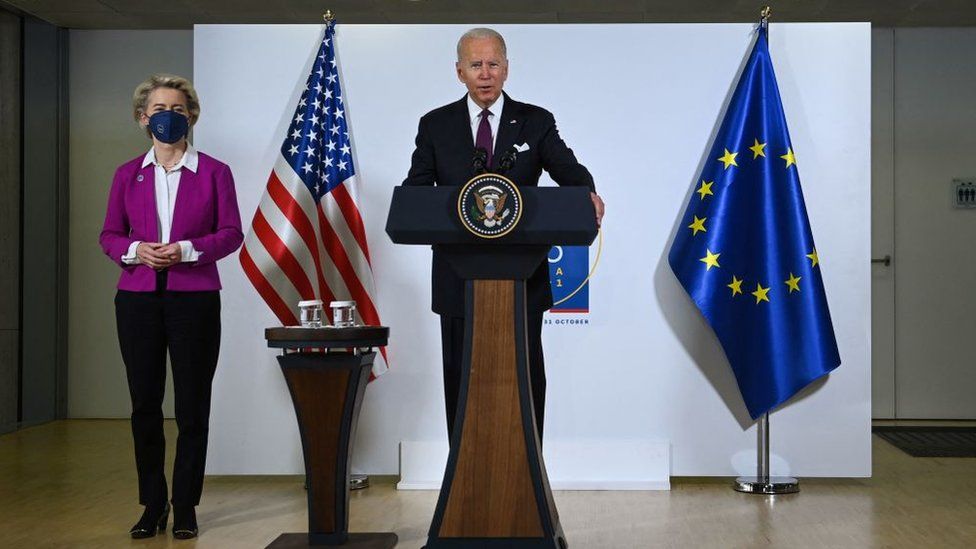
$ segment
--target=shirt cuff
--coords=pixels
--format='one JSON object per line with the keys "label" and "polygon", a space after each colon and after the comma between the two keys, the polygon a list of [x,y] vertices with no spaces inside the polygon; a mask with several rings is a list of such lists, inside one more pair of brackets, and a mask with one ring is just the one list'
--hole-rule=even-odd
{"label": "shirt cuff", "polygon": [[180,246],[182,255],[181,262],[193,262],[198,260],[201,254],[201,252],[195,250],[192,244],[189,240],[182,240],[178,242]]}
{"label": "shirt cuff", "polygon": [[126,254],[121,257],[121,261],[125,264],[130,265],[139,264],[140,262],[136,252],[138,245],[142,243],[142,241],[135,241],[130,244]]}

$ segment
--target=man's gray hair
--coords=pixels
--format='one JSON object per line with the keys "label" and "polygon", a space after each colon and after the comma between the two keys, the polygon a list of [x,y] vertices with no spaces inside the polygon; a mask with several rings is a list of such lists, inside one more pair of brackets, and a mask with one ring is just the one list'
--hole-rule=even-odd
{"label": "man's gray hair", "polygon": [[462,57],[462,50],[463,44],[466,40],[473,39],[494,38],[500,43],[502,56],[507,62],[507,50],[504,38],[496,31],[492,29],[483,27],[479,27],[470,29],[461,36],[457,44],[457,57],[459,62]]}

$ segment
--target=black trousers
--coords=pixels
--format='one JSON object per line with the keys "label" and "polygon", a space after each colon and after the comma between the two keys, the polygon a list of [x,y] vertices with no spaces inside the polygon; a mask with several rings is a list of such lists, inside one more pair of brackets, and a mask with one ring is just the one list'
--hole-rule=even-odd
{"label": "black trousers", "polygon": [[122,357],[125,364],[132,407],[131,423],[139,485],[139,502],[144,505],[164,503],[168,493],[164,469],[165,444],[162,407],[165,386],[167,349],[172,367],[176,419],[179,430],[173,475],[172,504],[179,507],[194,506],[199,503],[202,490],[208,440],[211,388],[218,357],[220,337],[220,300],[218,291],[196,292],[132,292],[119,290],[115,299],[118,333]]}
{"label": "black trousers", "polygon": [[[441,325],[443,370],[445,399],[449,440],[452,438],[458,403],[463,362],[464,318],[441,315]],[[527,321],[529,372],[537,430],[541,441],[543,432],[545,405],[546,381],[541,335],[543,313],[528,313]]]}

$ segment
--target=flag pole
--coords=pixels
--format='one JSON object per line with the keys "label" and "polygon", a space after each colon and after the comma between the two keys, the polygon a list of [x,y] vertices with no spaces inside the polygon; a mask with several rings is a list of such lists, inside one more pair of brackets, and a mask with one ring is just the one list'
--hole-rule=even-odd
{"label": "flag pole", "polygon": [[[368,488],[370,485],[370,480],[367,474],[349,474],[349,490],[358,490]],[[323,13],[322,18],[327,25],[332,25],[335,21],[335,13],[330,10],[327,10]]]}
{"label": "flag pole", "polygon": [[[771,495],[795,493],[799,491],[798,479],[791,477],[777,477],[771,476],[770,458],[770,441],[769,412],[762,415],[757,424],[757,473],[755,477],[746,476],[737,478],[733,486],[736,491],[746,493]],[[768,26],[771,15],[771,8],[767,5],[762,8],[760,12],[759,30],[768,32]]]}
{"label": "flag pole", "polygon": [[769,413],[764,413],[757,424],[757,474],[753,477],[739,477],[735,480],[734,489],[739,492],[770,495],[795,493],[799,491],[798,479],[791,477],[772,477],[770,471],[770,444]]}
{"label": "flag pole", "polygon": [[768,483],[770,475],[769,458],[770,446],[769,423],[769,417],[768,412],[763,415],[761,420],[757,426],[757,440],[758,444],[757,455],[757,477],[761,478],[764,482]]}

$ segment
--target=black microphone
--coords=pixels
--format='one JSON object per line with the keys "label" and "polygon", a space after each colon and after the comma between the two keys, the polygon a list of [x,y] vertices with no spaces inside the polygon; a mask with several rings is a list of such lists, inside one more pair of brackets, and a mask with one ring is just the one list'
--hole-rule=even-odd
{"label": "black microphone", "polygon": [[474,151],[472,159],[472,168],[475,175],[481,174],[486,172],[486,165],[488,160],[486,148],[481,147],[476,147]]}
{"label": "black microphone", "polygon": [[497,172],[500,175],[504,174],[513,168],[516,162],[518,151],[514,146],[504,153],[499,161],[499,164]]}

